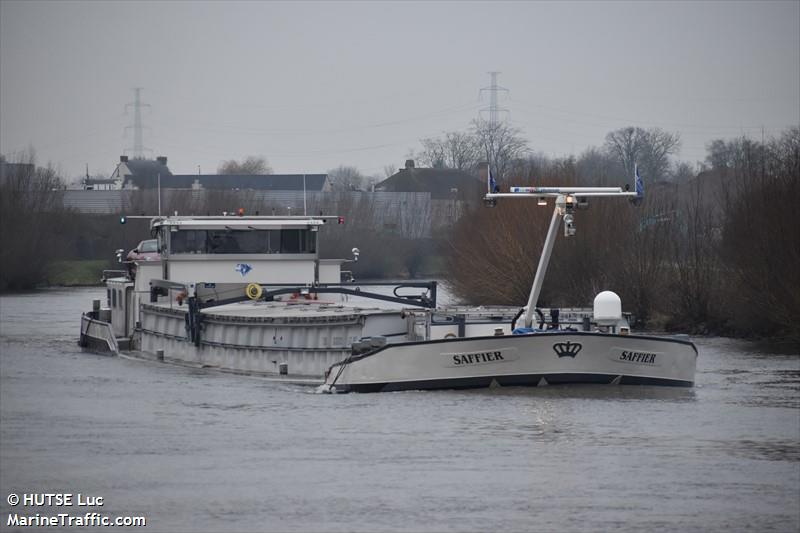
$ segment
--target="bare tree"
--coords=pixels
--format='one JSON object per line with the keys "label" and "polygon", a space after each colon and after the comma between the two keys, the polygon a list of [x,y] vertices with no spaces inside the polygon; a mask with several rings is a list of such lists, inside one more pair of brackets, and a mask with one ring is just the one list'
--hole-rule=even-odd
{"label": "bare tree", "polygon": [[219,166],[217,170],[218,174],[253,175],[263,175],[272,174],[273,170],[269,165],[265,157],[261,156],[247,156],[243,161],[229,160],[223,161]]}
{"label": "bare tree", "polygon": [[664,180],[668,177],[670,165],[669,156],[674,155],[680,149],[680,136],[676,133],[670,133],[658,128],[644,129],[636,127],[626,127],[608,133],[606,137],[606,149],[617,158],[624,168],[626,174],[631,177],[634,172],[634,165],[638,164],[643,177],[653,182]]}
{"label": "bare tree", "polygon": [[501,181],[506,178],[515,163],[529,152],[527,141],[522,135],[521,130],[502,122],[493,123],[483,120],[474,120],[472,128],[472,132],[481,151],[481,157],[485,157],[489,161],[496,178]]}
{"label": "bare tree", "polygon": [[66,216],[61,195],[63,182],[52,166],[37,167],[35,153],[32,148],[20,154],[10,163],[2,162],[2,173],[0,177],[0,273],[0,289],[28,289],[43,281],[46,267],[61,252],[65,242],[64,234],[71,226],[71,222]]}
{"label": "bare tree", "polygon": [[680,161],[675,163],[675,164],[671,171],[672,180],[677,183],[685,183],[694,178],[696,174],[691,164],[683,161]]}
{"label": "bare tree", "polygon": [[417,156],[421,163],[432,168],[445,168],[472,171],[476,168],[478,162],[483,158],[480,145],[476,136],[468,132],[446,132],[443,137],[421,139],[423,150]]}
{"label": "bare tree", "polygon": [[678,210],[684,224],[683,235],[672,240],[672,262],[674,269],[673,285],[671,293],[675,301],[676,312],[671,321],[682,328],[689,328],[694,331],[703,331],[715,313],[714,300],[719,287],[721,270],[718,252],[717,223],[714,212],[706,207],[703,190],[696,179],[689,187],[689,194]]}
{"label": "bare tree", "polygon": [[383,166],[384,179],[388,178],[395,174],[398,170],[397,166],[392,164],[388,164]]}
{"label": "bare tree", "polygon": [[366,191],[372,191],[373,187],[378,183],[385,179],[378,174],[373,174],[364,178],[363,186]]}
{"label": "bare tree", "polygon": [[731,163],[730,158],[731,151],[728,143],[721,139],[717,139],[707,144],[707,150],[708,154],[706,158],[706,162],[710,166],[712,170],[721,170],[729,167]]}
{"label": "bare tree", "polygon": [[730,307],[727,317],[737,332],[752,335],[785,336],[800,344],[800,326],[797,319],[800,314],[800,271],[797,267],[800,262],[800,227],[796,220],[796,207],[800,202],[800,128],[794,127],[765,144],[743,138],[715,144],[720,147],[726,145],[728,167],[722,173],[725,179],[722,186],[730,193],[723,196],[721,254],[727,280],[725,297]]}
{"label": "bare tree", "polygon": [[328,174],[334,189],[338,191],[361,190],[364,183],[364,177],[356,167],[352,166],[340,165],[339,167],[329,170]]}
{"label": "bare tree", "polygon": [[630,183],[630,176],[625,174],[625,171],[618,159],[606,151],[594,147],[590,147],[581,154],[576,162],[576,171],[579,179],[579,183],[594,186],[621,185],[620,180],[626,183]]}

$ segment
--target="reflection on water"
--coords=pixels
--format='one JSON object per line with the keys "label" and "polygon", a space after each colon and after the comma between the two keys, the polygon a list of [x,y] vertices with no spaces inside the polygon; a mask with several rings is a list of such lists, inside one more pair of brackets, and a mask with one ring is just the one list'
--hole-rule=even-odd
{"label": "reflection on water", "polygon": [[[80,312],[104,294],[100,289],[46,291],[0,297],[0,492],[84,492],[106,497],[105,513],[146,515],[153,531],[389,531],[676,530],[748,529],[787,531],[800,530],[800,356],[759,351],[749,344],[725,339],[701,339],[696,388],[575,386],[337,395],[314,395],[313,388],[147,362],[82,353],[76,345]],[[0,498],[4,519],[11,508]]]}
{"label": "reflection on water", "polygon": [[603,385],[587,384],[579,386],[514,387],[490,389],[476,389],[469,392],[473,394],[484,395],[493,398],[500,398],[510,396],[533,396],[540,399],[558,399],[616,401],[635,401],[642,400],[650,402],[655,401],[677,402],[692,401],[696,398],[694,388],[675,387],[640,386],[632,387],[610,387]]}

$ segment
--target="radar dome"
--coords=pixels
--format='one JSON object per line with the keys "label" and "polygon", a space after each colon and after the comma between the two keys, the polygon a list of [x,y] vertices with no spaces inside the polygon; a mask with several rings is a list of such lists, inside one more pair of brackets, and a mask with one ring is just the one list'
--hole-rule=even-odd
{"label": "radar dome", "polygon": [[593,312],[595,321],[601,325],[612,325],[617,323],[622,318],[621,301],[620,297],[615,293],[611,291],[604,291],[597,294],[594,300],[594,307]]}

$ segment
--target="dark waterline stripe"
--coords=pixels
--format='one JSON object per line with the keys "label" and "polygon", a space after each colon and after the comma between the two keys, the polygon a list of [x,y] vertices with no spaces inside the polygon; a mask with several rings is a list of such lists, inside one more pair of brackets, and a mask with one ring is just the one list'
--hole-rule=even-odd
{"label": "dark waterline stripe", "polygon": [[[544,377],[548,385],[585,384],[610,384],[621,375],[596,374],[592,373],[580,374],[561,373],[559,374],[530,374],[510,376],[489,376],[394,382],[353,384],[341,386],[336,386],[337,392],[385,392],[411,390],[456,389],[488,388],[494,383],[503,387],[536,387]],[[689,381],[659,378],[632,376],[622,376],[618,383],[622,385],[652,385],[682,387],[692,387],[694,383]]]}

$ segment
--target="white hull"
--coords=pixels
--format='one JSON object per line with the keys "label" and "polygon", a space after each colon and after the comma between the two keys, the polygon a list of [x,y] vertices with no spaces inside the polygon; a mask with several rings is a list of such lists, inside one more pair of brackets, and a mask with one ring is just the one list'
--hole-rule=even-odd
{"label": "white hull", "polygon": [[84,313],[81,318],[81,329],[79,341],[79,346],[97,352],[106,352],[119,355],[119,347],[111,324],[91,317]]}
{"label": "white hull", "polygon": [[453,339],[388,345],[369,354],[356,356],[332,366],[326,378],[326,387],[338,391],[371,392],[422,389],[476,388],[494,386],[530,386],[569,383],[646,384],[681,386],[693,386],[698,352],[691,341],[660,337],[564,331],[548,333]]}

